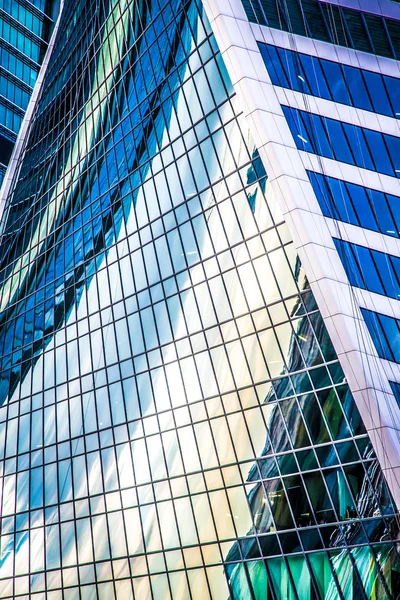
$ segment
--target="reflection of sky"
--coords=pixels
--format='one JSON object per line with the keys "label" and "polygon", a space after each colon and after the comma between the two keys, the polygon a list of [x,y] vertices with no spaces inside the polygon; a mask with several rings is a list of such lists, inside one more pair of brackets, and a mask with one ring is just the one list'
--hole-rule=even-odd
{"label": "reflection of sky", "polygon": [[[166,379],[161,369],[153,370],[151,382],[144,371],[131,381],[133,388],[124,390],[129,400],[128,413],[145,416],[154,414],[154,410],[164,410],[166,417],[171,406],[185,405],[184,384],[191,401],[251,383],[250,374],[244,360],[238,362],[231,375],[226,356],[222,351],[214,359],[215,377],[210,376],[212,369],[208,355],[204,352],[197,358],[201,377],[198,382],[192,357],[181,359],[182,375],[175,361],[166,365]],[[141,287],[140,266],[135,265],[135,250],[140,247],[139,239],[128,248],[126,237],[147,221],[146,207],[156,206],[155,190],[148,173],[147,177],[136,198],[136,212],[130,211],[125,226],[120,229],[118,238],[107,252],[108,269],[101,269],[106,263],[97,261],[97,275],[90,280],[86,293],[81,289],[79,303],[68,310],[67,327],[88,314],[88,309],[107,303],[117,304],[123,294]],[[21,417],[18,439],[15,419],[8,422],[6,454],[14,454],[18,442],[20,452],[40,448],[95,429],[96,417],[101,430],[120,419],[116,399],[111,416],[106,409],[107,399],[102,403],[96,402],[94,395],[90,390],[81,400],[84,422],[78,418],[80,411],[75,399],[73,431],[68,430],[68,406],[66,400],[45,408],[43,428],[41,411],[33,412],[32,439],[29,439],[29,416]],[[169,474],[182,474],[184,466],[188,471],[219,465],[208,429],[204,429],[204,447],[200,449],[200,463],[191,427],[182,427],[178,437],[172,433],[161,436],[154,437],[151,444],[150,465],[153,477],[167,477],[160,458],[165,451]],[[10,402],[54,385],[54,358],[57,366],[56,383],[66,382],[67,374],[63,362],[65,331],[55,332],[46,346],[46,353],[38,355],[32,373],[32,381],[26,376],[11,398]],[[100,331],[92,334],[95,342],[90,353],[85,338],[79,341],[81,351],[78,370],[76,341],[67,346],[68,380],[80,374],[81,378],[117,358],[114,340],[109,339],[109,331],[104,321],[102,342]],[[82,456],[75,456],[71,470],[68,461],[59,461],[59,479],[60,501],[72,500],[71,488],[74,481],[75,498],[103,491],[99,485],[101,470],[99,462],[89,462],[88,473]],[[143,440],[137,440],[134,444],[135,479],[132,472],[130,447],[126,444],[119,447],[118,464],[124,474],[123,481],[111,483],[117,466],[111,453],[103,452],[103,476],[110,489],[124,488],[150,479],[149,465],[143,458],[145,450]],[[186,267],[185,259],[191,264],[198,262],[198,252],[204,260],[213,252],[204,220],[198,218],[196,228],[196,243],[190,230],[181,227],[181,238],[176,237],[176,263],[172,266],[161,251],[157,256],[163,276]],[[30,502],[31,508],[41,508],[44,483],[41,469],[31,469],[29,482],[27,471],[18,475],[18,497],[15,496],[16,476],[6,478],[4,488],[3,517],[13,513],[27,508]],[[227,190],[220,180],[220,167],[211,161],[207,166],[207,174],[214,188],[202,202],[210,206],[207,218],[211,238],[218,235],[221,222],[212,204],[221,203],[221,211],[227,218],[224,223],[228,239],[238,234],[236,221],[227,202],[221,202]],[[91,538],[87,520],[83,519],[77,527],[78,550],[75,546],[75,531],[71,524],[62,524],[63,565],[75,564],[77,550],[81,561],[92,561]],[[182,308],[178,304],[171,326],[175,336],[191,334],[199,328],[199,322],[192,309],[193,295],[189,290],[181,296]],[[171,197],[177,205],[186,199],[191,207],[198,202],[192,177],[188,169],[179,171],[184,197],[178,176],[169,179]],[[235,157],[229,152],[224,136],[218,136],[223,173],[235,170],[235,161],[247,160],[238,128],[230,138]],[[30,532],[31,570],[42,569],[44,560],[43,529]],[[155,514],[150,507],[143,507],[142,520],[147,549],[158,548]],[[33,237],[34,241],[44,240],[48,229],[56,220],[63,206],[59,200],[49,203],[49,211],[38,225]],[[111,544],[117,555],[126,554],[121,514],[112,514],[113,526],[110,530]],[[88,138],[78,135],[67,166],[76,165],[78,157],[89,153],[98,127],[94,125]],[[216,324],[214,310],[206,286],[199,286],[196,299],[201,308],[202,322]],[[49,529],[46,542],[48,567],[58,567],[59,543],[55,527]],[[18,535],[16,560],[23,572],[28,571],[28,533]],[[57,475],[52,464],[46,467],[46,504],[57,501],[54,485]],[[229,531],[234,532],[226,517],[228,507],[214,505],[218,531],[223,537]],[[156,336],[146,331],[144,341],[138,336],[131,337],[134,355],[157,344]],[[99,516],[94,523],[96,558],[107,558],[101,539],[105,518]],[[243,425],[232,418],[230,426],[239,454],[241,445],[249,451],[248,437],[244,436]],[[3,536],[2,573],[6,576],[12,565],[12,537]],[[166,546],[177,546],[177,532],[173,519],[169,518],[161,526]],[[228,308],[225,297],[218,304],[218,293],[222,292],[221,281],[215,279],[212,284],[217,316],[223,316]],[[182,498],[181,509],[187,512],[186,541],[193,544],[196,539],[196,529],[189,517],[191,510]],[[237,197],[235,209],[244,218],[249,209],[245,194]],[[244,503],[237,509],[244,533],[249,527],[249,515]],[[230,278],[229,294],[232,299],[239,296],[240,286],[238,278]],[[21,257],[14,268],[19,269],[41,251],[39,244],[36,250]],[[116,267],[116,258],[130,254],[133,259],[135,282],[128,261],[120,261],[121,274]],[[229,356],[233,362],[238,352],[243,360],[243,352],[236,340],[229,346]],[[129,553],[141,551],[141,536],[130,537]],[[232,447],[225,450],[222,444],[218,449],[223,460],[232,460]],[[76,380],[69,383],[69,397],[73,398],[79,391],[79,384]],[[70,171],[69,180],[76,183],[82,165],[78,165]],[[230,435],[222,419],[214,425],[227,439]],[[208,184],[204,174],[195,174],[197,186],[203,187]],[[11,276],[3,288],[14,297],[15,291]],[[254,376],[264,379],[267,375],[265,367],[255,368]],[[169,132],[171,138],[177,132],[177,121],[172,117]],[[183,110],[184,98],[180,93],[176,106],[178,116]],[[253,275],[248,291],[260,295]],[[152,161],[152,171],[157,172],[161,165],[159,155]],[[129,356],[129,339],[125,345],[120,343],[119,351]],[[159,280],[158,267],[154,261],[154,284]],[[140,317],[146,323],[146,307],[139,310]],[[150,258],[146,262],[148,277],[152,278]],[[94,120],[100,122],[103,118],[99,107]],[[169,142],[165,129],[161,149]],[[179,444],[185,449],[182,465]],[[211,540],[216,536],[212,527],[208,534]],[[166,338],[172,340],[172,332],[166,329]],[[253,350],[255,364],[261,355]],[[220,80],[213,63],[216,84]],[[234,310],[239,312],[244,307],[238,303]],[[207,507],[198,505],[197,511],[205,511]],[[161,194],[159,198],[162,208],[165,197]],[[188,100],[195,89],[189,87]],[[103,298],[109,284],[107,302]],[[73,186],[69,197],[76,197]],[[55,430],[55,414],[57,414],[57,436]],[[183,276],[189,281],[187,269]],[[211,81],[214,73],[209,69]]]}
{"label": "reflection of sky", "polygon": [[[49,340],[49,334],[63,323],[64,312],[68,315],[76,298],[80,298],[83,291],[82,279],[84,274],[91,275],[104,259],[104,255],[99,254],[99,249],[110,246],[114,238],[113,227],[110,223],[111,208],[114,212],[114,224],[117,231],[122,219],[117,212],[124,196],[124,209],[129,212],[132,202],[131,184],[134,188],[149,167],[145,166],[141,176],[137,169],[128,179],[126,174],[145,157],[149,150],[154,151],[157,143],[155,130],[150,128],[148,138],[137,137],[135,145],[127,143],[121,153],[125,160],[118,164],[114,159],[114,154],[108,154],[108,159],[96,163],[97,177],[93,179],[93,162],[97,157],[98,149],[90,150],[99,136],[104,135],[101,128],[110,126],[105,108],[109,103],[103,102],[94,110],[92,119],[87,119],[91,106],[90,100],[83,109],[81,122],[72,148],[67,157],[63,176],[58,181],[53,194],[54,201],[50,201],[29,241],[29,248],[14,264],[12,272],[3,283],[1,296],[4,308],[12,299],[18,302],[9,313],[3,313],[3,321],[8,320],[1,333],[5,355],[14,343],[15,348],[25,345],[24,351],[14,355],[14,360],[25,359],[42,347],[44,334]],[[45,241],[47,233],[53,224],[61,225],[71,206],[74,211],[79,209],[82,201],[79,174],[83,168],[83,160],[89,169],[87,179],[92,183],[86,198],[85,210],[63,226],[64,239],[49,250],[45,246],[52,243],[51,236]],[[110,56],[118,56],[118,40],[123,39],[127,16],[126,12],[112,37],[111,55],[106,42],[99,54],[99,72],[105,74],[114,72]],[[128,94],[131,126],[141,121],[141,111],[150,110],[156,96],[148,98],[141,105],[141,109],[132,108],[147,95],[144,82],[139,80],[135,90]],[[6,355],[2,362],[2,394],[6,393],[11,375],[6,369],[11,366],[11,355]],[[115,127],[109,146],[123,136],[127,123],[126,118]],[[44,285],[51,284],[57,280],[56,298],[54,303],[46,297]],[[107,85],[102,87],[101,98],[96,91],[96,100],[101,100],[112,85],[113,77],[109,77]],[[102,213],[102,218],[94,219],[91,227],[80,228],[90,217],[91,213],[96,214]],[[99,197],[117,177],[122,185]],[[34,290],[36,290],[36,304],[44,302],[41,315],[33,310]],[[173,90],[177,86],[179,73],[177,69],[169,82]],[[191,39],[186,25],[180,38],[188,44]],[[59,191],[70,181],[71,185],[66,196],[58,195]],[[155,120],[157,129],[164,128],[161,112]],[[173,114],[171,100],[165,103],[164,110]],[[124,91],[119,84],[114,102],[119,102],[119,95]],[[19,314],[14,331],[12,319],[14,313]],[[34,335],[35,343],[32,350],[27,345]],[[17,290],[24,295],[24,300],[14,297]],[[163,72],[160,65],[157,79],[162,80]],[[23,290],[23,279],[27,280],[28,290]],[[95,261],[90,260],[90,255],[95,252],[97,256]],[[30,310],[25,316],[22,312],[25,306]],[[168,54],[164,58],[166,65],[169,69]],[[77,165],[79,156],[86,157]],[[85,272],[83,268],[83,251],[85,259]],[[74,237],[67,237],[75,230]],[[39,257],[39,249],[44,250]],[[142,60],[148,60],[148,54]]]}
{"label": "reflection of sky", "polygon": [[[38,242],[45,239],[47,232],[55,222],[60,211],[65,208],[64,198],[59,193],[61,188],[71,182],[70,198],[77,198],[76,187],[84,163],[79,163],[79,156],[91,157],[91,148],[99,132],[98,126],[108,105],[104,102],[93,111],[89,101],[82,113],[81,133],[76,135],[75,144],[67,160],[65,170],[67,179],[63,178],[54,191],[54,201],[49,201],[48,207],[31,238],[31,245],[37,244],[35,249],[27,251],[15,264],[14,273],[21,271],[26,278],[28,272],[25,266],[37,256],[41,247]],[[47,345],[45,355],[41,354],[35,363],[32,375],[32,393],[37,392],[54,383],[54,368],[52,360],[55,351],[56,358],[61,359],[64,351],[60,350],[65,334],[62,330],[56,334]],[[74,323],[77,317],[87,315],[88,309],[98,305],[98,293],[108,288],[107,275],[104,269],[98,271],[97,278],[92,279],[87,291],[87,297],[78,295],[81,300],[76,310],[69,310],[69,318],[65,324]],[[99,71],[105,79],[114,68],[109,56],[118,56],[118,41],[124,37],[129,13],[125,11],[125,16],[119,21],[99,55]],[[43,433],[40,420],[35,423],[35,417],[41,417],[40,411],[32,414],[33,422],[31,448],[40,448],[43,443],[48,444],[55,443],[54,418],[54,407],[48,407],[45,412]],[[79,364],[81,375],[90,373],[102,364],[102,344],[99,338],[99,343],[92,346],[99,351],[91,357],[89,351],[82,354]],[[16,480],[14,475],[6,478],[4,488],[3,517],[14,512]],[[18,510],[26,509],[29,505],[28,472],[18,474]],[[2,536],[2,576],[6,576],[12,564],[13,537]],[[2,304],[13,298],[18,286],[22,285],[19,275],[12,275],[3,283]],[[27,415],[21,418],[18,443],[20,452],[29,449],[29,420]],[[15,454],[17,440],[16,419],[9,421],[7,431],[7,454]],[[31,470],[31,504],[34,509],[36,495],[40,499],[43,492],[43,481],[34,479],[42,474]],[[73,378],[78,372],[76,344],[70,344],[68,351],[69,378]],[[66,402],[57,405],[58,420],[57,440],[63,439],[63,428],[67,422]],[[64,483],[60,476],[61,500],[68,500],[71,495],[71,472],[67,470]],[[28,552],[26,545],[27,533],[19,536],[17,547],[19,560],[24,562]],[[109,254],[109,261],[115,259],[118,251],[127,254],[127,243],[125,239],[112,247]],[[117,280],[119,276],[116,268],[108,270],[112,298],[117,294]],[[82,401],[83,414],[93,416],[93,395],[88,394]],[[72,526],[63,537],[63,546],[73,552],[74,531]],[[85,469],[76,476],[74,471],[74,483],[78,493],[86,485],[83,477]],[[98,101],[104,98],[114,83],[111,76],[97,95]],[[26,376],[21,386],[21,396],[30,396],[30,378]],[[65,380],[66,374],[58,372],[64,361],[57,360],[57,382]],[[40,530],[31,534],[31,549],[35,549],[37,540]],[[43,547],[35,559],[43,565]],[[88,480],[99,475],[98,467],[95,466]],[[18,387],[9,402],[16,401],[20,395]],[[129,449],[120,453],[119,459],[124,463]],[[70,395],[74,394],[74,385],[78,389],[79,383],[76,379],[69,391]],[[153,140],[148,139],[147,144],[154,147],[156,141],[153,134]],[[48,542],[53,539],[56,544],[57,537],[51,535]],[[133,216],[129,221],[128,231],[134,220]],[[103,169],[107,168],[110,177],[109,165],[103,165]],[[83,432],[78,430],[70,434],[75,435]],[[109,464],[109,472],[116,466]],[[41,374],[44,365],[44,382]],[[87,120],[89,112],[93,117]],[[105,347],[107,344],[107,335],[105,335]],[[120,1],[120,9],[125,8]],[[102,265],[97,261],[97,268]],[[163,74],[160,68],[159,77]],[[118,137],[118,129],[114,137]],[[96,185],[93,194],[97,191]]]}

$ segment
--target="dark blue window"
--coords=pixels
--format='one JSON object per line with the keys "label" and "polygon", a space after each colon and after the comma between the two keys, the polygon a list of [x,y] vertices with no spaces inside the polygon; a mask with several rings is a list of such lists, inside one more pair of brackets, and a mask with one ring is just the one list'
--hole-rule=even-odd
{"label": "dark blue window", "polygon": [[340,65],[334,62],[328,61],[321,61],[321,66],[326,78],[329,83],[330,88],[333,100],[345,104],[351,104],[349,92],[345,83]]}
{"label": "dark blue window", "polygon": [[365,289],[365,282],[357,261],[352,250],[351,245],[346,244],[341,242],[340,240],[334,239],[335,244],[337,249],[343,265],[350,281],[351,285]]}
{"label": "dark blue window", "polygon": [[378,353],[380,357],[391,361],[400,362],[400,320],[367,310],[368,309],[361,309],[364,318]]}
{"label": "dark blue window", "polygon": [[276,47],[264,44],[260,44],[260,51],[264,61],[268,66],[269,75],[273,84],[283,87],[291,87],[288,81],[285,70],[282,67],[278,54],[278,50]]}
{"label": "dark blue window", "polygon": [[376,293],[385,295],[397,299],[400,297],[400,285],[399,281],[400,267],[399,263],[400,261],[397,257],[344,241],[338,239],[334,239],[335,244],[350,282],[353,285]]}
{"label": "dark blue window", "polygon": [[304,75],[305,82],[304,83],[304,91],[306,91],[307,87],[310,87],[312,95],[332,100],[332,95],[321,67],[320,63],[310,56],[303,54],[299,54],[300,60]]}
{"label": "dark blue window", "polygon": [[[400,138],[378,132],[307,112],[288,107],[281,106],[286,117],[294,138],[299,149],[314,153],[317,147],[317,153],[325,157],[338,160],[364,168],[400,178]],[[328,142],[325,131],[327,131],[329,136]]]}
{"label": "dark blue window", "polygon": [[[370,189],[365,192],[368,193],[369,203],[372,208],[372,212],[374,216],[374,221],[377,221],[379,230],[386,234],[392,235],[392,236],[396,234],[397,227],[392,213],[388,206],[383,193],[375,190]],[[398,198],[395,198],[396,204],[400,204]],[[368,227],[371,229],[376,229],[376,227]],[[400,212],[399,214],[399,224],[400,222]]]}
{"label": "dark blue window", "polygon": [[[400,295],[400,291],[398,267],[399,258],[377,251],[370,251],[373,262],[376,269],[376,277],[379,277],[383,286],[385,295],[386,295],[392,298],[399,299]],[[367,288],[369,282],[367,276]]]}
{"label": "dark blue window", "polygon": [[309,89],[305,79],[304,74],[300,68],[299,60],[295,53],[291,53],[290,55],[286,55],[284,51],[280,47],[277,51],[281,66],[283,63],[286,77],[288,81],[291,88],[300,91],[304,91],[308,93]]}
{"label": "dark blue window", "polygon": [[400,384],[396,382],[389,382],[391,386],[394,396],[399,406],[400,406]]}
{"label": "dark blue window", "polygon": [[400,237],[400,198],[374,190],[313,172],[308,172],[309,177],[322,211],[325,216],[386,234],[395,237]]}
{"label": "dark blue window", "polygon": [[[285,111],[285,107],[283,107],[290,128],[292,132],[295,131],[296,143],[299,148],[303,150],[308,150],[312,152],[316,152],[316,146],[312,142],[313,136],[309,139],[308,133],[312,124],[309,121],[306,126],[304,122],[303,116],[299,111],[295,112]],[[305,118],[307,119],[307,115]]]}
{"label": "dark blue window", "polygon": [[331,199],[335,207],[338,207],[336,212],[340,215],[344,214],[349,219],[353,222],[357,222],[356,214],[353,207],[350,199],[348,190],[345,184],[341,181],[336,179],[331,178],[331,184],[329,188],[331,192]]}
{"label": "dark blue window", "polygon": [[366,110],[372,111],[393,117],[400,117],[400,79],[346,65],[341,65],[335,62],[280,48],[265,44],[259,43],[260,50],[270,75],[273,84],[310,94]]}
{"label": "dark blue window", "polygon": [[[386,196],[387,202],[394,220],[396,232],[394,233],[397,237],[400,233],[400,199],[396,196],[388,194]],[[388,230],[387,233],[392,234]]]}
{"label": "dark blue window", "polygon": [[[334,158],[333,148],[335,136],[339,133],[334,127],[329,127],[330,123],[323,123],[322,119],[316,120],[312,118],[311,113],[303,114],[303,119],[306,131],[306,136],[309,141],[309,145],[305,149],[305,150],[314,152],[328,158]],[[345,153],[345,149],[343,149],[343,156]]]}
{"label": "dark blue window", "polygon": [[[368,146],[372,149],[374,160],[376,170],[387,175],[393,175],[393,169],[382,134],[376,131],[365,129],[364,131]],[[371,167],[366,164],[365,168],[371,169]],[[366,155],[366,150],[364,150],[363,155]],[[351,125],[347,127],[354,129]]]}
{"label": "dark blue window", "polygon": [[395,172],[397,177],[400,177],[400,139],[394,136],[388,135],[384,135],[385,141],[387,145],[389,153],[392,158],[394,165]]}
{"label": "dark blue window", "polygon": [[[345,123],[343,127],[347,138],[353,151],[354,157],[353,163],[347,162],[371,170],[375,170],[375,165],[371,158],[370,152],[361,128]],[[341,145],[340,138],[338,138],[337,143],[338,151],[340,151]]]}
{"label": "dark blue window", "polygon": [[342,67],[346,82],[351,95],[353,105],[366,110],[373,110],[371,102],[365,82],[361,70],[350,66],[343,65]]}
{"label": "dark blue window", "polygon": [[398,117],[400,116],[400,89],[399,80],[392,77],[387,76],[383,76],[384,81],[391,103],[394,114]]}
{"label": "dark blue window", "polygon": [[331,119],[328,120],[326,120],[326,125],[329,132],[330,138],[332,145],[335,150],[335,158],[340,161],[345,163],[354,164],[354,156],[350,148],[350,146],[356,147],[356,151],[360,146],[356,146],[351,136],[349,136],[349,142],[345,135],[343,135],[343,128],[341,122]]}
{"label": "dark blue window", "polygon": [[348,183],[347,186],[357,215],[361,215],[361,226],[373,230],[378,230],[378,226],[375,212],[366,194],[367,194],[366,189],[358,185]]}
{"label": "dark blue window", "polygon": [[[365,71],[363,73],[372,101],[374,109],[377,112],[389,116],[393,116],[393,111],[388,98],[381,74]],[[400,86],[400,80],[397,80],[397,85]]]}

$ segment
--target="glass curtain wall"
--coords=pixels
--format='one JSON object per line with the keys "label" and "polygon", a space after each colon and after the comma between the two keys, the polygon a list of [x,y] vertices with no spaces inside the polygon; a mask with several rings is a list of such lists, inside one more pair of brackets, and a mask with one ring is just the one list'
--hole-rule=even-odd
{"label": "glass curtain wall", "polygon": [[59,5],[59,0],[36,0],[32,2],[25,0],[0,0],[0,187],[3,180],[6,169],[42,62],[57,14]]}
{"label": "glass curtain wall", "polygon": [[0,598],[165,599],[323,599],[396,598],[399,592],[398,515],[291,240],[199,1],[66,0],[58,37],[39,100],[27,148],[20,162],[6,208],[0,259],[0,411],[1,525]]}

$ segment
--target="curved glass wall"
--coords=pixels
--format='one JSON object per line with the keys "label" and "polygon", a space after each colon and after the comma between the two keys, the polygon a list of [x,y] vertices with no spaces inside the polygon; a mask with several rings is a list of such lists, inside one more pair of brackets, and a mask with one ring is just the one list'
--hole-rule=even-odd
{"label": "curved glass wall", "polygon": [[1,518],[0,597],[180,599],[239,599],[394,598],[399,591],[399,564],[397,556],[397,513],[279,209],[271,193],[266,174],[250,136],[201,5],[193,0],[138,3],[120,0],[99,3],[67,1],[29,139],[7,204],[0,255],[0,398]]}

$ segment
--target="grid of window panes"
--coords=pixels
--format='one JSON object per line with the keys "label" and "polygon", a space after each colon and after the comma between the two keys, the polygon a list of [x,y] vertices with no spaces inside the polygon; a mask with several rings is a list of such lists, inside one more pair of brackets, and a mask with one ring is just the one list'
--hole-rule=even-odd
{"label": "grid of window panes", "polygon": [[68,0],[29,141],[9,203],[0,258],[0,431],[2,476],[0,598],[22,597],[128,599],[285,599],[393,597],[398,593],[397,516],[377,461],[254,146],[201,5],[195,1],[80,3]]}
{"label": "grid of window panes", "polygon": [[396,299],[400,298],[400,258],[396,256],[391,255],[349,242],[334,238],[335,244],[351,284],[358,287],[383,295]]}
{"label": "grid of window panes", "polygon": [[344,104],[392,117],[400,117],[400,79],[348,65],[342,65],[336,62],[281,48],[267,44],[259,43],[259,47],[273,84],[279,86]]}
{"label": "grid of window panes", "polygon": [[400,363],[400,320],[392,317],[371,311],[366,309],[362,309],[363,315],[373,340],[379,356],[384,359],[391,361]]}
{"label": "grid of window panes", "polygon": [[[395,117],[400,91],[400,80],[322,59],[261,43],[259,47],[273,84],[345,104]],[[298,149],[394,177],[400,177],[400,137],[384,133],[286,106],[281,106]],[[400,206],[400,197],[337,179],[323,174],[307,172],[324,215],[336,219],[399,238]],[[398,257],[339,240],[334,240],[350,282],[354,286],[396,299],[400,297]],[[400,359],[398,319],[364,310],[362,311],[380,357],[397,363]]]}
{"label": "grid of window panes", "polygon": [[400,197],[377,190],[358,185],[321,174],[309,171],[308,175],[322,211],[325,216],[388,235],[392,237],[400,237]]}
{"label": "grid of window panes", "polygon": [[[394,117],[398,117],[397,108],[400,91],[400,80],[363,69],[359,69],[269,45],[260,43],[259,47],[273,84],[337,102]],[[345,163],[398,178],[400,174],[400,137],[384,133],[286,106],[282,106],[297,148]],[[396,237],[400,236],[400,197],[317,173],[309,171],[308,174],[323,214],[328,217]],[[342,240],[334,240],[351,285],[396,299],[400,297],[400,275],[399,258]],[[400,362],[400,321],[389,316],[361,309],[379,356],[389,361]]]}
{"label": "grid of window panes", "polygon": [[400,178],[400,137],[361,127],[290,107],[282,106],[284,112],[297,147],[302,150],[342,162],[395,177]]}
{"label": "grid of window panes", "polygon": [[269,0],[241,0],[249,21],[319,40],[390,58],[400,60],[400,40],[399,31],[400,13],[398,19],[385,17],[360,10],[356,10],[317,0],[277,0],[273,2]]}
{"label": "grid of window panes", "polygon": [[[334,242],[351,285],[399,300],[400,296],[400,257],[391,255],[362,246],[334,238]],[[362,309],[363,315],[379,356],[390,361],[400,362],[400,320],[389,316]]]}
{"label": "grid of window panes", "polygon": [[52,0],[47,2],[42,1],[32,3],[27,0],[0,0],[0,186],[30,97],[46,50],[53,22],[54,14],[57,3]]}

